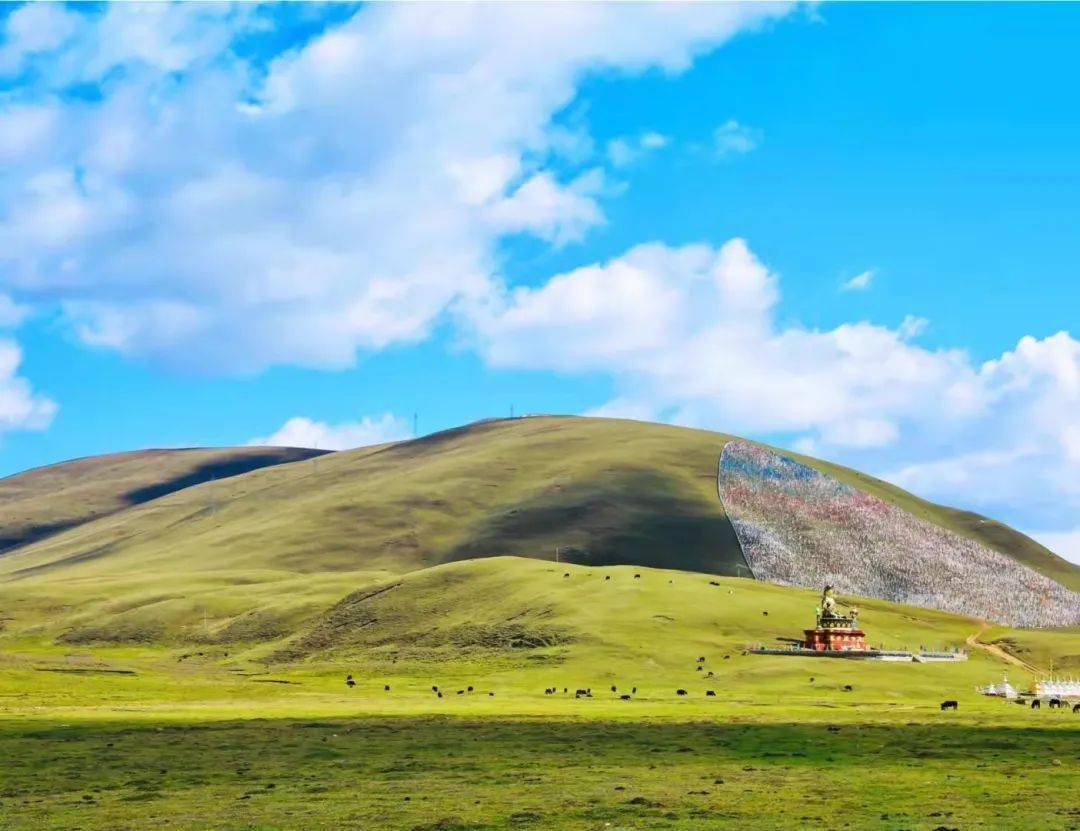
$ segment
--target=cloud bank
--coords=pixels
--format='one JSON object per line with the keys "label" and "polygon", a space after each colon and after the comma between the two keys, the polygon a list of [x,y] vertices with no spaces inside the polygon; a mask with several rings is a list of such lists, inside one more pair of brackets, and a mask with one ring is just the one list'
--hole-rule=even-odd
{"label": "cloud bank", "polygon": [[336,451],[403,440],[412,437],[407,422],[389,413],[377,417],[364,417],[356,422],[330,424],[303,417],[294,417],[287,420],[279,429],[269,436],[252,439],[248,444],[274,446],[311,448]]}
{"label": "cloud bank", "polygon": [[558,245],[572,242],[603,221],[601,169],[575,169],[565,156],[566,134],[553,117],[574,98],[579,83],[591,73],[681,72],[699,54],[788,11],[786,4],[643,5],[563,4],[537,9],[518,5],[368,5],[294,49],[246,48],[276,22],[264,10],[250,6],[117,4],[98,9],[28,5],[8,15],[0,53],[0,80],[20,81],[0,102],[0,151],[6,170],[0,185],[0,276],[20,301],[57,304],[78,340],[160,363],[216,373],[254,373],[277,363],[336,369],[352,365],[358,352],[422,340],[450,305],[491,292],[496,242],[507,235],[527,234]]}

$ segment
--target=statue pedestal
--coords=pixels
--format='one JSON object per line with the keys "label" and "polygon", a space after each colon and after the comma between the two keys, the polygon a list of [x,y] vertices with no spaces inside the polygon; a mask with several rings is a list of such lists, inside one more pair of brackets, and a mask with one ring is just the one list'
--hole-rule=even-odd
{"label": "statue pedestal", "polygon": [[865,633],[860,629],[852,627],[828,627],[820,626],[813,629],[804,630],[805,638],[802,647],[818,651],[833,651],[868,650],[865,640]]}

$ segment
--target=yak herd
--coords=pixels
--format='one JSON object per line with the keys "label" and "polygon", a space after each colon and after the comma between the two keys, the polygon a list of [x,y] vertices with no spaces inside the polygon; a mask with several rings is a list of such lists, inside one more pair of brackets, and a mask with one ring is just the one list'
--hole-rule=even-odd
{"label": "yak herd", "polygon": [[[1048,709],[1061,709],[1067,711],[1071,708],[1072,712],[1080,715],[1080,702],[1074,703],[1064,699],[1052,698],[1047,701]],[[620,693],[618,685],[610,685],[610,692],[622,701],[632,701],[639,689],[635,686],[631,687],[629,692],[624,691]],[[576,699],[590,699],[594,697],[592,687],[581,688],[574,688],[572,695]],[[940,703],[940,711],[958,711],[959,703],[955,700],[946,700]],[[458,696],[474,693],[475,689],[473,685],[468,685],[455,691]],[[555,686],[543,689],[546,697],[560,694],[560,688]],[[1030,700],[1030,709],[1041,709],[1043,700],[1036,698]],[[351,689],[357,685],[353,675],[348,674],[344,683]],[[437,685],[432,685],[431,690],[440,699],[444,697],[444,691]],[[677,688],[674,694],[678,697],[689,697],[689,691],[684,688]],[[708,688],[704,693],[705,697],[717,697],[716,691]],[[847,693],[853,691],[854,687],[848,683],[840,688]],[[561,694],[571,695],[570,687],[561,687]],[[385,683],[384,692],[391,692],[391,686]],[[486,696],[495,697],[495,691],[487,691]],[[1027,700],[1020,700],[1016,703],[1024,704]],[[810,680],[811,684],[815,679],[811,676]]]}

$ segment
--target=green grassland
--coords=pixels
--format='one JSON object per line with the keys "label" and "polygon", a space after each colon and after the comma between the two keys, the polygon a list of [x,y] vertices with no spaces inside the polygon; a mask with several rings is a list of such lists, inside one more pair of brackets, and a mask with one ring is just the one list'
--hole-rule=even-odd
{"label": "green grassland", "polygon": [[[74,477],[57,492],[46,483],[20,507],[59,511],[72,488],[89,488],[101,510],[85,513],[69,527],[0,555],[0,829],[443,829],[792,829],[1080,829],[1080,714],[1029,709],[978,695],[973,688],[1002,677],[1024,688],[1042,671],[1080,674],[1080,630],[1014,630],[946,613],[863,598],[840,598],[858,606],[871,643],[894,647],[972,646],[970,661],[950,664],[906,664],[743,654],[747,644],[782,645],[812,623],[817,593],[740,579],[744,561],[716,493],[716,462],[727,435],[599,418],[531,418],[483,423],[410,442],[326,455],[215,478],[123,506],[134,486],[119,476]],[[1077,571],[1007,528],[964,518],[852,471],[813,461],[822,470],[998,548],[1068,583]],[[161,480],[176,484],[191,468],[162,470]],[[152,467],[139,474],[139,489],[156,487]],[[946,697],[960,702],[959,713],[939,711]]]}
{"label": "green grassland", "polygon": [[[816,593],[727,577],[627,566],[599,567],[500,557],[447,564],[369,584],[278,640],[170,646],[159,644],[87,645],[23,638],[9,642],[0,670],[0,828],[324,828],[827,828],[1076,828],[1080,762],[1080,717],[1054,711],[1035,711],[975,694],[974,685],[998,679],[1004,670],[1021,687],[1034,675],[977,649],[964,664],[900,664],[742,654],[748,643],[781,643],[811,623]],[[962,646],[983,624],[954,615],[867,599],[843,598],[858,605],[871,640],[890,646]],[[993,639],[1020,637],[1046,655],[1080,654],[1080,633],[995,630]],[[942,698],[958,699],[959,713],[940,712]],[[592,689],[593,698],[573,698],[578,687]],[[347,672],[359,679],[353,690],[343,684]]]}

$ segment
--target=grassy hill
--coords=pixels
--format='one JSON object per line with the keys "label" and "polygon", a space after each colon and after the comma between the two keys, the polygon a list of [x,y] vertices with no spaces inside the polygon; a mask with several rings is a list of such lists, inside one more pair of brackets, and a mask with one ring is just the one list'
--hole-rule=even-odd
{"label": "grassy hill", "polygon": [[[0,643],[0,756],[0,800],[6,828],[74,827],[283,828],[374,827],[406,831],[633,828],[704,829],[834,827],[837,814],[851,827],[932,831],[946,818],[952,828],[1061,829],[1074,810],[1076,741],[1080,722],[1070,714],[1026,709],[975,694],[974,686],[1008,676],[1023,687],[1033,674],[977,647],[966,664],[911,664],[743,655],[746,643],[784,643],[811,620],[818,593],[744,579],[634,566],[559,565],[535,559],[495,557],[448,563],[377,581],[340,599],[274,641],[237,641],[214,621],[203,644],[61,642],[20,639]],[[981,623],[955,615],[846,596],[859,604],[870,639],[890,645],[961,645],[981,630]],[[1021,637],[1031,657],[1080,653],[1080,632],[989,632],[998,643]],[[959,713],[941,713],[942,698],[959,699]],[[592,698],[574,698],[576,688],[592,689]]]}
{"label": "grassy hill", "polygon": [[238,475],[263,467],[313,457],[321,452],[299,448],[246,447],[219,449],[163,449],[128,452],[79,459],[30,470],[0,480],[0,553],[83,523],[203,482]]}
{"label": "grassy hill", "polygon": [[[813,706],[846,683],[858,684],[860,702],[925,703],[946,692],[965,693],[1008,670],[1014,682],[1023,687],[1052,661],[1059,672],[1080,670],[1080,630],[1012,630],[1001,627],[985,632],[982,622],[956,615],[865,598],[842,597],[841,602],[857,604],[870,642],[890,648],[965,647],[977,636],[1022,653],[1033,669],[1003,662],[1002,654],[973,646],[969,661],[955,664],[899,664],[745,655],[747,645],[785,645],[811,623],[819,593],[746,579],[642,567],[564,565],[517,557],[496,557],[441,565],[367,584],[285,632],[269,633],[258,624],[211,623],[202,641],[194,645],[155,640],[103,642],[88,638],[7,638],[0,656],[0,710],[75,705],[88,716],[104,717],[116,707],[140,701],[171,712],[240,714],[257,702],[262,713],[310,707],[332,713],[356,704],[386,713],[439,713],[447,705],[431,693],[432,684],[453,692],[468,686],[496,693],[495,709],[520,715],[576,712],[572,696],[545,697],[546,687],[593,688],[602,708],[618,700],[608,688],[637,689],[635,701],[656,716],[707,706],[705,690],[722,690],[727,704]],[[146,624],[143,608],[120,613],[127,625]],[[343,687],[346,671],[363,680],[357,691]],[[674,694],[679,687],[693,694],[687,703]],[[31,702],[14,693],[32,690]],[[384,696],[383,684],[390,684],[394,695]]]}
{"label": "grassy hill", "polygon": [[[716,492],[716,463],[728,435],[622,420],[544,417],[478,423],[409,442],[336,453],[196,484],[73,527],[0,557],[0,603],[8,634],[61,638],[68,643],[196,643],[206,641],[273,640],[293,632],[351,592],[418,569],[472,558],[508,555],[554,560],[589,565],[633,564],[723,575],[746,574],[742,553]],[[843,468],[812,461],[832,475],[914,508],[925,518],[948,527],[956,514]],[[1076,586],[1080,570],[1007,534],[995,536],[996,547]]]}

